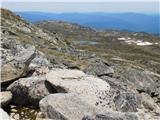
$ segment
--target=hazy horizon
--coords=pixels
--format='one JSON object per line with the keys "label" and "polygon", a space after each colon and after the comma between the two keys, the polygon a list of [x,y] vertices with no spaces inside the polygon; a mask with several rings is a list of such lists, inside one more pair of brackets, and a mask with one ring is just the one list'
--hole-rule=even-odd
{"label": "hazy horizon", "polygon": [[160,34],[159,28],[160,24],[160,19],[159,21],[160,16],[159,9],[159,1],[156,0],[150,1],[139,0],[139,2],[136,0],[135,1],[131,0],[106,0],[106,2],[51,2],[51,0],[47,0],[47,2],[43,1],[44,2],[30,2],[32,1],[18,2],[21,0],[13,0],[14,2],[10,0],[5,0],[7,1],[2,2],[2,7],[10,10],[16,13],[25,19],[31,22],[36,22],[42,20],[55,20],[53,19],[60,20],[70,22],[77,23],[81,25],[97,28],[104,29],[109,28],[122,29],[134,31],[153,33]]}
{"label": "hazy horizon", "polygon": [[[55,12],[51,12],[39,11],[13,11],[11,12],[18,13],[26,13],[24,12],[29,13],[42,13],[46,14],[44,13],[58,14],[137,14],[150,15],[160,15],[160,13],[147,13],[133,12],[60,12],[62,13],[58,12],[60,13]],[[6,7],[5,9],[7,9]],[[9,8],[8,10],[10,10]]]}
{"label": "hazy horizon", "polygon": [[32,12],[57,13],[132,13],[151,14],[159,14],[159,2],[157,1],[149,2],[139,1],[141,2],[135,1],[128,2],[130,1],[128,0],[120,2],[114,2],[110,1],[106,2],[42,2],[14,2],[4,1],[1,6],[10,10],[17,12]]}

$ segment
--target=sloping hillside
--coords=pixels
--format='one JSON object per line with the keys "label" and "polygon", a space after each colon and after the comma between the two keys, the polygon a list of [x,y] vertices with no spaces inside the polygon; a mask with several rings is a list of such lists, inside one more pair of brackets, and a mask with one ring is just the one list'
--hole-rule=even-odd
{"label": "sloping hillside", "polygon": [[44,53],[47,58],[54,62],[55,62],[55,58],[57,62],[60,61],[63,63],[75,63],[75,60],[77,60],[77,64],[81,64],[81,62],[83,66],[83,61],[82,61],[75,56],[78,55],[72,46],[70,46],[70,42],[68,42],[63,35],[56,32],[51,32],[47,30],[39,28],[31,23],[29,23],[24,20],[19,16],[15,15],[14,13],[10,11],[5,9],[1,9],[1,13],[2,17],[1,21],[2,25],[2,31],[4,34],[5,32],[4,37],[9,37],[14,38],[18,41],[23,45],[29,44],[35,46],[37,50],[38,50]]}
{"label": "sloping hillside", "polygon": [[35,47],[39,47],[48,48],[52,46],[52,48],[58,49],[62,47],[64,48],[67,47],[67,46],[63,40],[63,38],[62,38],[55,33],[50,33],[41,29],[30,23],[28,23],[19,16],[17,16],[13,13],[10,11],[5,9],[1,9],[1,14],[2,18],[1,20],[2,26],[2,30],[4,27],[4,33],[6,29],[7,30],[12,33],[16,38],[24,44],[28,43],[37,46]]}
{"label": "sloping hillside", "polygon": [[[1,9],[2,18],[1,45],[1,62],[1,98],[0,119],[10,120],[10,118],[16,120],[45,120],[49,119],[62,120],[98,120],[102,119],[109,120],[159,120],[160,116],[160,89],[159,60],[159,43],[156,44],[159,38],[148,34],[140,33],[131,33],[116,31],[98,31],[87,27],[83,27],[79,25],[54,21],[35,25],[26,22],[9,10]],[[146,65],[148,59],[155,67]],[[144,38],[144,41],[138,41],[136,40]],[[139,60],[145,63],[142,64],[137,60]]]}
{"label": "sloping hillside", "polygon": [[38,26],[51,32],[55,32],[60,33],[69,41],[74,44],[74,46],[80,49],[91,51],[106,59],[110,61],[110,62],[117,63],[124,65],[128,64],[134,66],[136,66],[142,69],[148,69],[152,71],[160,74],[160,58],[160,37],[145,33],[128,32],[124,31],[106,30],[102,31],[82,26],[76,24],[68,23],[60,21],[44,21],[37,23],[37,27]]}

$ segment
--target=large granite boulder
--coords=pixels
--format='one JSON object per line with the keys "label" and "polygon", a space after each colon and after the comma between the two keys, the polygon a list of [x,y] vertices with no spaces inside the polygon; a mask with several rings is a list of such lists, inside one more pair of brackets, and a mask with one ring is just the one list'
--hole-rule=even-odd
{"label": "large granite boulder", "polygon": [[40,100],[46,96],[52,93],[54,93],[57,91],[46,81],[46,77],[44,76],[35,76],[37,77],[22,78],[16,81],[10,85],[7,89],[11,91],[13,95],[13,102],[17,105],[31,105],[36,106],[38,105]]}
{"label": "large granite boulder", "polygon": [[7,105],[11,102],[12,98],[12,93],[9,91],[4,91],[0,92],[0,101],[1,107],[3,107]]}
{"label": "large granite boulder", "polygon": [[48,73],[46,77],[48,82],[59,92],[75,93],[76,94],[88,103],[94,106],[100,107],[103,108],[108,108],[109,110],[110,98],[111,98],[110,91],[110,85],[104,81],[100,79],[90,75],[88,75],[83,72],[79,70],[60,69],[59,69],[54,69],[49,73]]}
{"label": "large granite boulder", "polygon": [[23,46],[14,38],[12,38],[2,37],[1,50],[2,55],[1,58],[2,63],[1,68],[2,66],[1,73],[1,83],[4,84],[19,78],[26,75],[28,73],[28,69],[31,62],[35,57],[36,54],[35,47],[29,45]]}
{"label": "large granite boulder", "polygon": [[81,99],[78,95],[71,93],[65,93],[67,94],[61,93],[57,93],[59,94],[52,94],[48,96],[47,96],[40,101],[40,108],[41,112],[45,115],[46,118],[49,118],[55,120],[82,120],[83,116],[92,116],[96,115],[96,109],[98,112],[98,110],[88,104]]}
{"label": "large granite boulder", "polygon": [[[160,101],[160,76],[157,74],[150,71],[144,70],[140,70],[129,67],[124,67],[116,66],[114,67],[115,73],[115,74],[118,78],[117,80],[113,81],[111,81],[115,83],[115,84],[120,86],[124,88],[124,91],[137,91],[141,94],[142,93],[146,93],[152,97],[155,101],[157,103],[159,103]],[[101,79],[103,79],[108,82],[108,78],[104,77],[102,78],[101,76]],[[110,85],[112,86],[111,83]]]}
{"label": "large granite boulder", "polygon": [[1,107],[0,109],[0,120],[11,120],[11,119],[7,113],[8,112],[5,112]]}
{"label": "large granite boulder", "polygon": [[39,101],[44,97],[52,93],[74,93],[76,94],[88,103],[94,106],[105,108],[109,108],[110,100],[111,96],[109,92],[110,88],[109,84],[102,80],[93,76],[87,75],[83,72],[79,70],[59,69],[53,69],[53,70],[49,72],[46,76],[38,76],[26,78],[22,78],[16,81],[10,85],[10,86],[6,89],[11,91],[13,95],[13,102],[18,105],[38,105]]}
{"label": "large granite boulder", "polygon": [[144,70],[139,70],[129,67],[125,67],[115,66],[114,68],[115,72],[117,75],[120,82],[124,83],[124,82],[126,83],[129,90],[132,90],[134,88],[140,92],[140,93],[142,92],[146,92],[150,94],[157,95],[158,95],[158,91],[160,87],[160,82],[158,82],[159,80],[159,78],[157,78],[149,72]]}

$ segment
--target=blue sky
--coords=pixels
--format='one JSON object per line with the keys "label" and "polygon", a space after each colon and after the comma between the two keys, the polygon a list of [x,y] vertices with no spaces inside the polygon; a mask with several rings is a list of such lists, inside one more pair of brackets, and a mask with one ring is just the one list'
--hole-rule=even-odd
{"label": "blue sky", "polygon": [[59,0],[31,0],[3,0],[2,2],[2,6],[3,8],[7,8],[14,11],[32,11],[51,12],[57,13],[80,12],[84,13],[87,12],[98,12],[117,13],[124,13],[128,12],[143,13],[159,13],[159,0],[98,0],[85,0],[77,1],[75,0],[73,3],[73,0],[68,1],[66,0],[62,0],[58,2],[57,1]]}

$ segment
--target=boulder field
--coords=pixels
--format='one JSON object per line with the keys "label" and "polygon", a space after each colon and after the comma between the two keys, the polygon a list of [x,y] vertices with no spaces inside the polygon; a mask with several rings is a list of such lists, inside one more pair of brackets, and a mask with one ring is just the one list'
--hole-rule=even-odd
{"label": "boulder field", "polygon": [[101,57],[86,51],[77,49],[69,44],[62,36],[42,29],[30,23],[28,23],[20,17],[8,10],[2,9],[1,54],[1,84],[0,101],[1,105],[0,112],[0,120],[76,120],[160,120],[160,74],[152,72],[146,69],[145,70],[137,69],[133,67],[123,65],[111,64]]}

